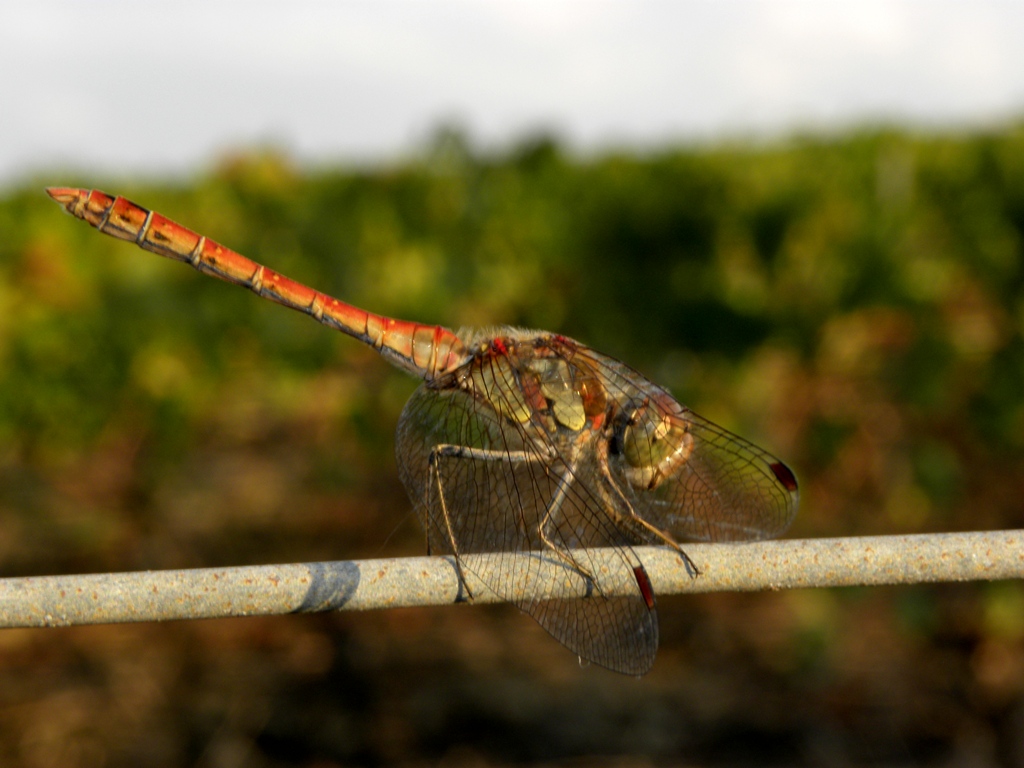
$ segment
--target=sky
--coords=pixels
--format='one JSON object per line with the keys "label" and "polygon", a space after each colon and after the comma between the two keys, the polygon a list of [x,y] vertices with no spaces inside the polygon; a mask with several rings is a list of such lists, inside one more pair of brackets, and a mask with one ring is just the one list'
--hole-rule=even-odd
{"label": "sky", "polygon": [[936,129],[988,126],[1024,117],[1024,3],[992,0],[859,0],[855,2],[776,0],[590,0],[376,0],[372,2],[134,0],[0,0],[0,186],[61,169],[112,176],[191,175],[230,151],[272,145],[307,163],[387,161],[417,151],[441,124],[460,124],[478,146],[501,148],[538,132],[554,133],[580,153],[621,146],[641,149],[681,142],[771,138],[795,131],[829,132],[878,122]]}

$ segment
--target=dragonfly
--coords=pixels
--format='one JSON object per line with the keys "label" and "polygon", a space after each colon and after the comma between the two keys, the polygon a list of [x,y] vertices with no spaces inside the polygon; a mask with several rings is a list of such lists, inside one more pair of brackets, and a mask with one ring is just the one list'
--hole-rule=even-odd
{"label": "dragonfly", "polygon": [[[635,548],[642,545],[668,546],[678,552],[692,576],[700,574],[679,541],[732,542],[771,538],[785,531],[797,512],[799,493],[795,474],[778,458],[693,412],[631,367],[563,335],[506,326],[454,331],[368,312],[292,280],[123,197],[81,188],[51,187],[46,192],[68,212],[106,234],[190,266],[303,313],[374,348],[391,363],[423,380],[403,409],[397,428],[396,449],[400,477],[426,535],[428,552],[451,557],[467,597],[465,554],[509,553],[508,567],[474,574],[501,599],[514,603],[581,659],[626,675],[641,676],[652,668],[659,643],[655,591]],[[630,594],[612,594],[590,554],[598,548],[610,550],[632,576]],[[588,596],[548,599],[557,577],[536,566],[546,558],[586,578]],[[531,585],[530,594],[523,594],[517,583]]]}

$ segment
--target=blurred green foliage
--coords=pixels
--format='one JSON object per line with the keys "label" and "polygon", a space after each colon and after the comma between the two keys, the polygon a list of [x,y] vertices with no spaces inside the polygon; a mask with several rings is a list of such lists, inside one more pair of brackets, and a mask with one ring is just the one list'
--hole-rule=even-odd
{"label": "blurred green foliage", "polygon": [[[793,535],[843,535],[1020,527],[1024,521],[1024,127],[983,134],[922,137],[875,130],[835,139],[804,137],[759,147],[740,145],[577,158],[547,136],[535,137],[500,155],[478,154],[458,132],[446,131],[416,160],[368,170],[305,169],[272,152],[232,156],[201,178],[176,186],[68,178],[46,180],[123,194],[286,274],[375,312],[451,326],[512,324],[562,332],[639,368],[697,411],[784,457],[802,480],[802,506]],[[355,342],[249,294],[101,235],[56,209],[37,185],[8,191],[0,206],[0,566],[7,575],[420,553],[423,545],[397,481],[391,439],[398,412],[416,384]],[[897,676],[922,643],[947,655],[966,642],[946,693],[974,684],[1010,709],[1024,692],[1019,588],[976,586],[966,607],[941,591],[909,590],[901,599],[844,591],[847,620],[833,598],[794,595],[766,624],[783,628],[747,641],[765,649],[764,675],[824,688],[845,680],[849,696],[871,660]],[[668,620],[665,637],[700,647],[699,635]],[[704,605],[704,619],[739,632],[718,603]],[[845,634],[851,627],[866,628],[870,642]]]}

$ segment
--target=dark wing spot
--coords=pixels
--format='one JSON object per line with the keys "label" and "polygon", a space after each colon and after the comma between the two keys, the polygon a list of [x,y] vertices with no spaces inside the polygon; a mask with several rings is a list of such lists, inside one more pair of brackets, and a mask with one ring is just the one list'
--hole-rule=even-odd
{"label": "dark wing spot", "polygon": [[798,487],[797,481],[792,471],[784,464],[780,462],[776,462],[769,465],[773,473],[778,480],[788,492],[792,493],[797,491]]}
{"label": "dark wing spot", "polygon": [[641,566],[633,567],[633,572],[642,596],[648,609],[653,610],[655,606],[655,597],[653,588],[645,569]]}

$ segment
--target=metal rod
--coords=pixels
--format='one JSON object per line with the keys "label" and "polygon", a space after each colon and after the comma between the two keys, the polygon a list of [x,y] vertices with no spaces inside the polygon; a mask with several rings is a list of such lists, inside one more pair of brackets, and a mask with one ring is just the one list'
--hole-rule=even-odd
{"label": "metal rod", "polygon": [[[181,570],[0,579],[0,628],[52,626],[207,618],[451,604],[458,602],[499,602],[479,576],[496,570],[525,574],[514,587],[515,598],[560,598],[585,596],[592,587],[584,576],[566,567],[563,559],[531,555],[488,554],[464,556],[464,569],[471,600],[466,600],[451,557],[426,557]],[[777,541],[740,544],[690,544],[685,550],[701,572],[692,577],[678,554],[665,548],[641,547],[636,549],[658,595],[687,593],[955,581],[1015,579],[1024,577],[1024,531]],[[636,588],[636,575],[612,550],[593,550],[588,554],[605,594],[632,594]],[[529,567],[511,568],[516,559],[530,558]]]}

